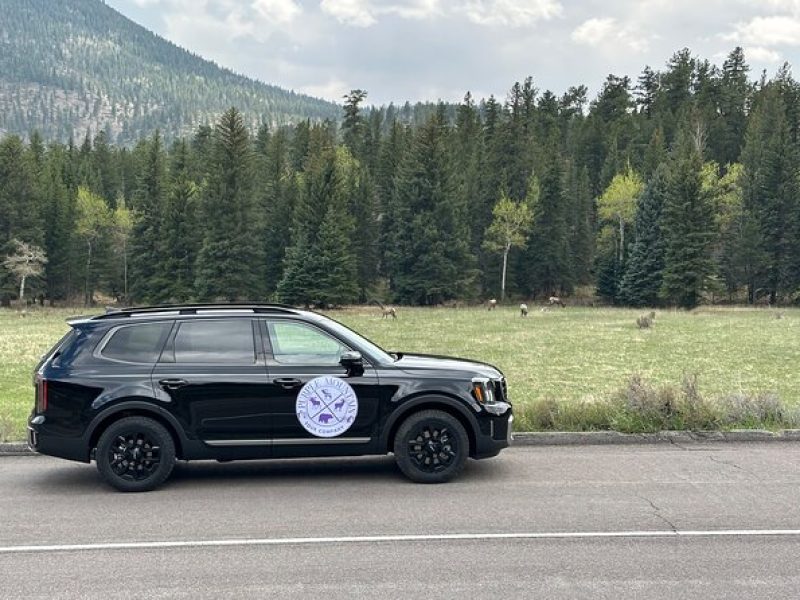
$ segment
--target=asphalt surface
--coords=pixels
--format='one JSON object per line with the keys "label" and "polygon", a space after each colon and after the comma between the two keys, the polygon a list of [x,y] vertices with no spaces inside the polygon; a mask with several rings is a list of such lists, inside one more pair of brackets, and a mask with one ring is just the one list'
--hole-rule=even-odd
{"label": "asphalt surface", "polygon": [[[160,491],[136,495],[116,493],[101,482],[94,467],[41,457],[0,457],[0,598],[260,597],[395,598],[435,597],[682,598],[800,598],[800,443],[764,444],[716,444],[513,448],[490,460],[470,463],[461,479],[442,486],[421,486],[406,482],[388,458],[179,465],[172,479]],[[522,538],[439,537],[451,534],[524,534]]]}

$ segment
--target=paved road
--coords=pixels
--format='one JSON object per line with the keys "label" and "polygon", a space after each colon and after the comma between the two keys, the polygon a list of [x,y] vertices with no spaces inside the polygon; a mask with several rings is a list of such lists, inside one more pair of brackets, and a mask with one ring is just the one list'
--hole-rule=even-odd
{"label": "paved road", "polygon": [[[39,457],[0,457],[0,595],[4,598],[129,598],[132,592],[149,597],[305,597],[322,594],[330,598],[455,596],[481,599],[498,593],[508,597],[589,598],[800,597],[800,495],[800,444],[515,448],[492,460],[470,463],[462,479],[443,486],[420,486],[405,482],[389,458],[182,465],[162,491],[137,495],[118,494],[101,484],[93,467]],[[508,538],[465,537],[453,540],[448,534],[509,534]],[[30,545],[61,548],[18,551]],[[77,544],[96,545],[87,549],[69,548]],[[746,533],[753,530],[769,531],[772,535]]]}

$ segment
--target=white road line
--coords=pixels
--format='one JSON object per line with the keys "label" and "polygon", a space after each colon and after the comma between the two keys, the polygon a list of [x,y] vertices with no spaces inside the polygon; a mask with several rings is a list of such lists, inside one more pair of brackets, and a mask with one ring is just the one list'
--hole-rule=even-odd
{"label": "white road line", "polygon": [[800,530],[688,530],[686,531],[627,531],[605,532],[552,532],[530,533],[477,533],[414,535],[388,535],[290,538],[235,539],[167,541],[38,545],[0,546],[0,554],[109,550],[220,547],[349,544],[396,542],[447,541],[459,540],[474,541],[509,540],[592,539],[633,538],[688,538],[711,537],[781,537],[800,536]]}

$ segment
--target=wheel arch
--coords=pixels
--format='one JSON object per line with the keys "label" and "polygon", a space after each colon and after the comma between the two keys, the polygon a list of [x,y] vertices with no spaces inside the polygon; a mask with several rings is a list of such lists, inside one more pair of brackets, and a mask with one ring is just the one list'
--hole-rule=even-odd
{"label": "wheel arch", "polygon": [[426,393],[405,401],[398,407],[387,422],[380,441],[381,449],[385,452],[394,452],[394,439],[398,429],[405,420],[412,415],[425,410],[440,410],[449,414],[457,419],[465,429],[469,442],[469,455],[473,456],[477,448],[477,435],[478,425],[476,420],[462,401],[445,393]]}
{"label": "wheel arch", "polygon": [[124,418],[134,416],[150,418],[165,427],[172,437],[175,444],[176,457],[184,458],[185,437],[181,432],[181,427],[175,418],[166,411],[154,406],[149,402],[143,399],[133,399],[118,404],[103,411],[93,419],[87,438],[87,449],[90,454],[94,451],[101,435],[111,424]]}

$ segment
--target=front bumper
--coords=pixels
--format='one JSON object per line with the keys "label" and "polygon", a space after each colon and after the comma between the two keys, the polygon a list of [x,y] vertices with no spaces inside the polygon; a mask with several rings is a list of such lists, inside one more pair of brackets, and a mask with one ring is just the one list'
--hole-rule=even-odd
{"label": "front bumper", "polygon": [[475,452],[473,458],[478,459],[489,458],[497,455],[503,449],[510,445],[512,437],[512,432],[513,414],[509,403],[507,410],[501,415],[491,417],[481,424],[481,435],[477,436]]}

